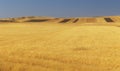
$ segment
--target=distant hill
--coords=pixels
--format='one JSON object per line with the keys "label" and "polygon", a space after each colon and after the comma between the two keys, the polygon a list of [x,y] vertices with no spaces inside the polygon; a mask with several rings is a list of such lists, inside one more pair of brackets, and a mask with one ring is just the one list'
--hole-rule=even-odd
{"label": "distant hill", "polygon": [[100,16],[96,17],[82,17],[68,18],[61,18],[49,17],[35,16],[25,16],[27,17],[23,17],[9,18],[2,18],[1,17],[0,22],[20,22],[18,23],[23,22],[49,22],[64,23],[109,23],[120,22],[120,16],[102,16],[98,17]]}

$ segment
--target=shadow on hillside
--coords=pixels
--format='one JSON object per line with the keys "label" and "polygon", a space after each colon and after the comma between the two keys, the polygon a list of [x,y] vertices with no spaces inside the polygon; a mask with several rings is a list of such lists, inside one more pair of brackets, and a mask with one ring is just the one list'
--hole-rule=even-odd
{"label": "shadow on hillside", "polygon": [[59,22],[60,23],[66,23],[72,19],[65,19]]}
{"label": "shadow on hillside", "polygon": [[110,18],[104,18],[106,22],[115,22]]}
{"label": "shadow on hillside", "polygon": [[13,20],[0,20],[0,22],[16,22]]}
{"label": "shadow on hillside", "polygon": [[50,20],[48,19],[35,19],[33,20],[28,20],[24,22],[45,22]]}

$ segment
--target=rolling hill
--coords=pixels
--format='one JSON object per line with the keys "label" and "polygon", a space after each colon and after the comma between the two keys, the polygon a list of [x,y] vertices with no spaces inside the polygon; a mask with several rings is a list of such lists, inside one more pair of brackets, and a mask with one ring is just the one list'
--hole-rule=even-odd
{"label": "rolling hill", "polygon": [[51,22],[55,23],[53,22],[60,23],[116,23],[120,22],[120,16],[108,16],[94,17],[83,17],[69,18],[60,18],[48,17],[34,16],[27,16],[25,17],[10,18],[6,18],[0,19],[0,22]]}

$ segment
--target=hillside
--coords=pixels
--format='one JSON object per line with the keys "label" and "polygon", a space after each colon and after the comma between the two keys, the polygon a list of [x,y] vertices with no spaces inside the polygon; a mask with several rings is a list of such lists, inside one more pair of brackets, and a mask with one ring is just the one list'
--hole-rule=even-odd
{"label": "hillside", "polygon": [[120,16],[108,16],[94,17],[83,17],[69,18],[60,18],[48,17],[34,16],[29,16],[27,17],[22,17],[12,18],[8,18],[0,19],[0,22],[49,22],[53,23],[51,22],[55,23],[53,22],[58,23],[80,23],[78,24],[83,23],[116,23],[120,22]]}

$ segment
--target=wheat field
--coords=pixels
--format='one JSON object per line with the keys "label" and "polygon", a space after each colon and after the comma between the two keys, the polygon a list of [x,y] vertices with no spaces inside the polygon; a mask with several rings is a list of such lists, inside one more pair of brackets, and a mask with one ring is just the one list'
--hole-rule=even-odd
{"label": "wheat field", "polygon": [[4,24],[0,24],[0,71],[120,71],[120,27],[118,26],[111,26],[105,25],[107,26],[101,25],[102,26],[94,25],[89,26],[87,25],[78,25],[72,24],[74,25],[66,24],[68,25],[63,24],[41,23],[6,23]]}

